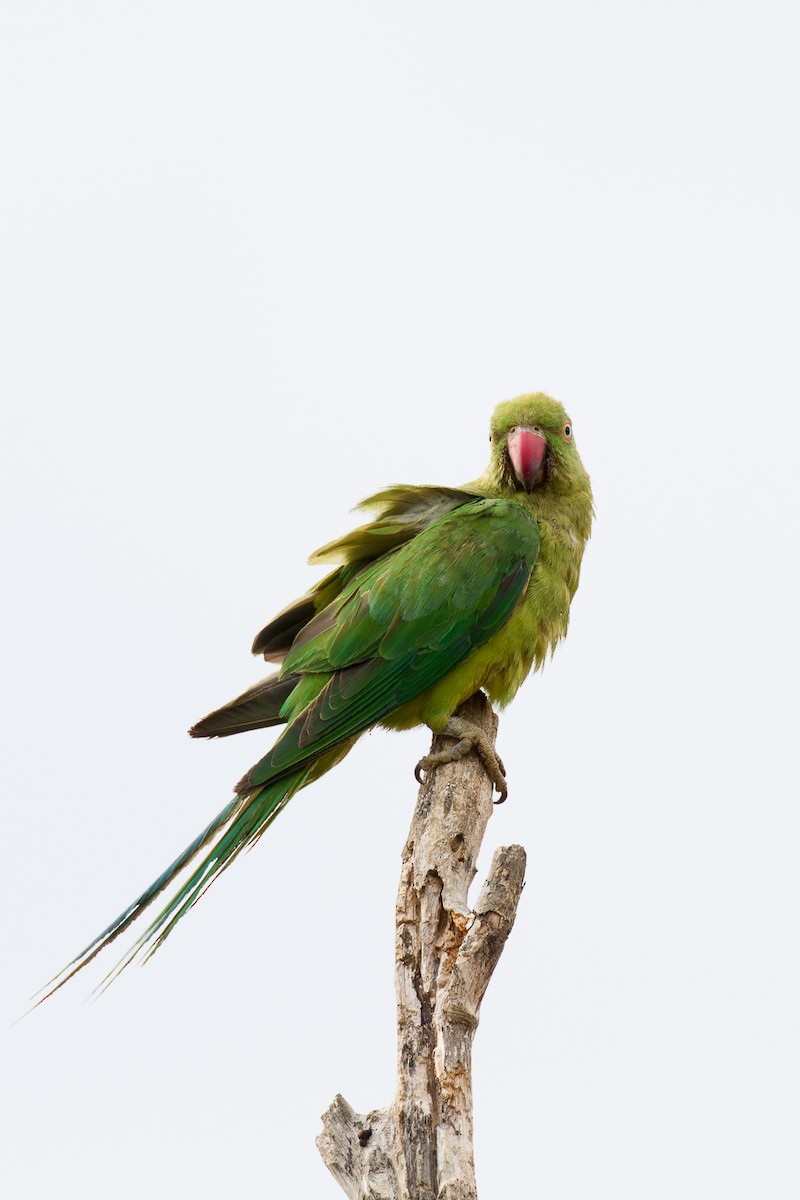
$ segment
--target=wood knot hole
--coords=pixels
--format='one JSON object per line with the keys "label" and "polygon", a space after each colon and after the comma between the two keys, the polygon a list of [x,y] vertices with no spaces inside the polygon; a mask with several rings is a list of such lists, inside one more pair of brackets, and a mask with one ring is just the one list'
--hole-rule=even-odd
{"label": "wood knot hole", "polygon": [[357,1135],[359,1144],[362,1148],[366,1146],[372,1135],[373,1130],[369,1128],[360,1130]]}

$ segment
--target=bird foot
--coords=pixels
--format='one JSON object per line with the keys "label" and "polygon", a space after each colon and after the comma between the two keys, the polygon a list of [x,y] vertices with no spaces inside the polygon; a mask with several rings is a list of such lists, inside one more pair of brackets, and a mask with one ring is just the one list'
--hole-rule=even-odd
{"label": "bird foot", "polygon": [[450,749],[427,755],[420,759],[415,769],[415,779],[421,784],[425,782],[426,773],[437,766],[458,761],[474,750],[480,758],[488,776],[499,795],[495,803],[503,803],[507,797],[507,788],[504,765],[484,732],[477,726],[458,717],[450,717],[444,730],[438,731],[444,735],[455,739],[456,744]]}

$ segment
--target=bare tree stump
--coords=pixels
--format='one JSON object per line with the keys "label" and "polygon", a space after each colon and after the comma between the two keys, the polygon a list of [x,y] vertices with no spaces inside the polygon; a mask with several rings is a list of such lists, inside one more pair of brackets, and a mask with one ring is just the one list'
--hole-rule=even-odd
{"label": "bare tree stump", "polygon": [[[338,1095],[323,1117],[323,1131],[316,1141],[323,1160],[350,1200],[477,1200],[473,1151],[471,1053],[482,999],[512,926],[524,882],[525,852],[520,845],[498,848],[474,910],[469,910],[468,891],[476,872],[475,864],[493,805],[493,788],[478,757],[472,754],[459,762],[434,769],[421,787],[403,858],[396,910],[395,965],[398,1037],[398,1085],[392,1106],[361,1116]],[[459,708],[458,716],[481,727],[494,745],[498,720],[481,692]],[[450,745],[450,739],[434,737],[433,752]]]}

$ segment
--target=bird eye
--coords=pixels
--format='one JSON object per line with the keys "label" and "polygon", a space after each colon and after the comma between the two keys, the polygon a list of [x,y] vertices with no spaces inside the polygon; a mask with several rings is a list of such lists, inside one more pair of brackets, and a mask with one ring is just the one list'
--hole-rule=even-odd
{"label": "bird eye", "polygon": [[573,434],[572,426],[570,422],[566,422],[563,427],[562,432],[564,439],[568,441],[572,440],[572,432]]}

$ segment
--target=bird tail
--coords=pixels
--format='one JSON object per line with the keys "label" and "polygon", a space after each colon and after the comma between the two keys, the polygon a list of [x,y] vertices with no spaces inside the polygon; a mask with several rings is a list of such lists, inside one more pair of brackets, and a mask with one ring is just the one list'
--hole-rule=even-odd
{"label": "bird tail", "polygon": [[319,774],[319,764],[311,763],[248,794],[236,796],[166,870],[75,958],[32,998],[36,1007],[59,989],[129,928],[151,904],[169,888],[186,869],[193,865],[191,873],[164,907],[96,989],[102,992],[135,958],[145,962],[171,933],[177,923],[243,850],[253,845],[312,774]]}

